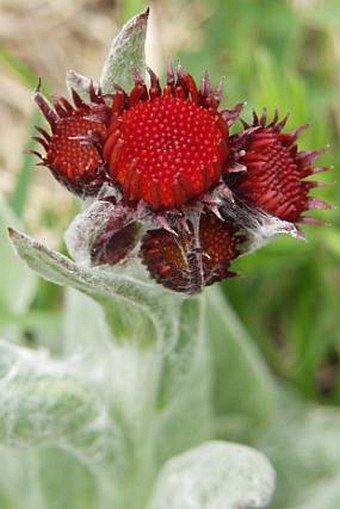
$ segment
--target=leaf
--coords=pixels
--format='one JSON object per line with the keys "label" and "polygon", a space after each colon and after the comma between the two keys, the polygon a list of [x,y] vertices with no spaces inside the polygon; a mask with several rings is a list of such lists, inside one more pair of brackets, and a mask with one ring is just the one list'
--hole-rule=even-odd
{"label": "leaf", "polygon": [[15,72],[19,78],[22,83],[29,89],[33,89],[36,85],[37,80],[36,75],[31,68],[27,67],[23,60],[16,57],[10,52],[9,52],[4,47],[0,49],[0,63],[6,67],[11,72]]}
{"label": "leaf", "polygon": [[20,227],[20,222],[8,206],[4,200],[0,197],[0,258],[1,262],[0,279],[0,308],[6,313],[15,315],[24,313],[27,309],[35,292],[36,286],[36,278],[27,268],[18,257],[13,256],[13,251],[9,242],[7,232],[8,225],[15,227]]}
{"label": "leaf", "polygon": [[[78,263],[84,265],[91,265],[91,251],[96,240],[105,230],[115,210],[115,205],[105,200],[94,200],[85,210],[76,215],[68,227],[64,235],[64,238],[68,253]],[[118,224],[121,229],[126,223]]]}
{"label": "leaf", "polygon": [[172,345],[164,357],[162,364],[162,375],[158,392],[157,411],[157,429],[155,450],[157,455],[156,464],[160,466],[171,457],[210,439],[213,433],[213,421],[211,399],[211,372],[213,368],[209,354],[205,327],[206,313],[206,303],[203,295],[184,301],[178,318],[179,334],[177,343]]}
{"label": "leaf", "polygon": [[104,314],[100,306],[92,299],[72,288],[67,288],[65,292],[65,303],[63,315],[63,328],[64,350],[66,354],[73,354],[79,351],[79,348],[84,349],[93,357],[96,351],[98,354],[98,363],[103,355],[107,355],[107,344],[110,340],[110,334],[105,322]]}
{"label": "leaf", "polygon": [[206,443],[172,459],[164,466],[159,476],[148,509],[242,509],[250,506],[255,507],[263,506],[269,503],[274,489],[275,479],[274,471],[265,456],[251,448],[237,444],[214,441]]}
{"label": "leaf", "polygon": [[[0,509],[99,509],[105,506],[98,504],[99,492],[99,480],[88,467],[66,451],[54,448],[12,448],[2,448],[1,452],[0,473]],[[4,496],[11,501],[12,505],[7,505],[3,501]],[[107,501],[105,507],[112,507],[112,501]]]}
{"label": "leaf", "polygon": [[[275,397],[275,384],[257,348],[219,288],[216,286],[207,290],[205,294],[207,301],[207,323],[206,334],[210,341],[210,347],[212,351],[214,366],[213,370],[214,376],[214,400],[217,416],[223,417],[224,432],[222,431],[223,438],[227,438],[233,430],[235,417],[238,433],[241,429],[240,420],[249,424],[254,432],[254,425],[266,423],[276,410]],[[233,440],[245,437],[232,436]]]}
{"label": "leaf", "polygon": [[0,341],[0,443],[4,446],[51,446],[60,447],[71,451],[86,464],[112,463],[112,459],[116,456],[113,451],[117,445],[118,427],[109,420],[106,408],[88,382],[82,380],[77,371],[76,366],[72,366],[72,373],[65,362],[63,365],[51,360],[44,352],[33,352],[25,348],[12,345],[5,341]]}
{"label": "leaf", "polygon": [[[101,506],[98,503],[100,478],[93,476],[91,470],[87,469],[81,464],[64,451],[56,449],[45,449],[40,451],[36,461],[37,467],[37,481],[39,481],[43,502],[41,507],[51,509],[97,509]],[[113,501],[111,500],[105,507],[113,506]]]}
{"label": "leaf", "polygon": [[13,243],[20,257],[27,263],[29,267],[48,280],[60,285],[72,287],[91,297],[102,305],[109,325],[113,334],[122,340],[136,340],[141,343],[160,342],[171,342],[177,334],[177,315],[176,310],[181,303],[183,299],[172,293],[164,291],[160,285],[148,280],[140,264],[125,266],[123,271],[121,264],[114,267],[91,267],[79,264],[60,254],[47,248],[38,242],[21,233],[11,229],[10,234]]}
{"label": "leaf", "polygon": [[290,509],[338,509],[340,497],[340,472],[338,475],[332,478],[324,479],[318,481],[303,493],[303,501]]}
{"label": "leaf", "polygon": [[[309,507],[327,509],[337,509],[339,504],[331,504],[335,492],[334,479],[340,476],[340,410],[336,408],[307,404],[300,400],[293,394],[281,391],[279,401],[280,410],[275,421],[262,437],[255,445],[260,447],[270,459],[274,466],[279,480],[278,486],[273,503],[273,509],[302,509]],[[305,502],[313,499],[315,503],[308,506]],[[327,485],[330,490],[328,494]],[[316,500],[320,502],[318,506]]]}
{"label": "leaf", "polygon": [[145,52],[144,48],[149,12],[149,8],[146,11],[134,17],[125,24],[117,36],[113,40],[110,50],[105,62],[100,80],[100,85],[103,92],[111,95],[114,91],[114,85],[117,84],[128,91],[133,85],[133,72],[137,71],[143,78],[145,70]]}

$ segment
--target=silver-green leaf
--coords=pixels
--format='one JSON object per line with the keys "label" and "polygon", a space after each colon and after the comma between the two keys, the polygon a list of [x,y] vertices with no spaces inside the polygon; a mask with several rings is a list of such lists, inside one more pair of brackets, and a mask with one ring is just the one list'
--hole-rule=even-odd
{"label": "silver-green leaf", "polygon": [[8,342],[0,340],[0,445],[5,446],[48,446],[59,447],[71,451],[80,459],[92,466],[111,463],[115,455],[113,449],[118,442],[117,437],[118,427],[110,420],[106,407],[88,381],[84,380],[75,367],[71,370],[66,363],[59,363],[53,360],[43,351],[34,352],[22,347],[12,345]]}
{"label": "silver-green leaf", "polygon": [[136,71],[142,76],[144,76],[145,68],[145,42],[149,13],[149,8],[146,11],[134,17],[127,22],[113,41],[108,55],[105,61],[99,83],[101,88],[104,93],[109,94],[114,92],[114,83],[127,90],[131,88],[133,84],[133,72]]}
{"label": "silver-green leaf", "polygon": [[211,441],[182,454],[168,461],[159,475],[151,501],[148,509],[242,509],[248,507],[263,507],[269,503],[274,490],[275,480],[275,475],[272,467],[264,455],[246,446],[230,443]]}
{"label": "silver-green leaf", "polygon": [[172,293],[164,291],[162,287],[149,280],[143,270],[140,263],[130,264],[122,269],[121,265],[114,267],[93,267],[76,263],[70,259],[56,252],[49,249],[40,243],[21,233],[11,229],[10,233],[11,239],[20,257],[27,263],[29,267],[48,280],[60,285],[72,287],[91,297],[102,305],[108,323],[114,336],[118,338],[142,343],[163,342],[171,342],[175,340],[178,334],[177,319],[177,310],[184,299]]}

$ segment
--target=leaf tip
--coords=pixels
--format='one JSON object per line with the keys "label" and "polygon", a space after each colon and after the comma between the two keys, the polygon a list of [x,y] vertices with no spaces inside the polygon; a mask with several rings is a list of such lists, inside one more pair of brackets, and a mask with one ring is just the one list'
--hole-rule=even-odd
{"label": "leaf tip", "polygon": [[150,12],[150,7],[148,6],[144,11],[136,15],[127,22],[126,27],[129,32],[131,31],[132,33],[137,29],[138,31],[141,30],[145,33],[147,29]]}
{"label": "leaf tip", "polygon": [[15,242],[15,241],[19,236],[20,238],[20,232],[18,232],[15,228],[11,227],[8,227],[7,229],[8,235],[10,239],[14,244]]}
{"label": "leaf tip", "polygon": [[23,240],[24,234],[12,227],[8,227],[7,230],[9,238],[12,244],[15,251],[16,252],[18,251],[22,238]]}
{"label": "leaf tip", "polygon": [[7,232],[8,230],[8,235],[11,237],[15,235],[16,230],[14,228],[10,227],[8,227]]}
{"label": "leaf tip", "polygon": [[148,19],[150,12],[150,6],[147,6],[147,7],[144,12],[142,12],[139,16],[144,18],[147,19]]}
{"label": "leaf tip", "polygon": [[139,29],[146,30],[148,22],[150,11],[150,7],[148,6],[144,11],[137,14],[129,20],[126,23],[123,27],[121,33],[125,30],[124,29],[128,30],[128,32],[132,31],[133,32],[137,29]]}

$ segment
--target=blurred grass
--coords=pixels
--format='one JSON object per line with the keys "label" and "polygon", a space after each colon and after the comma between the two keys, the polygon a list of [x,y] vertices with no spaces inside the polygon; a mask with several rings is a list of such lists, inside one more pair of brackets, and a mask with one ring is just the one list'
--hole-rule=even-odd
{"label": "blurred grass", "polygon": [[[29,192],[34,174],[34,170],[36,157],[30,152],[34,150],[39,150],[39,144],[32,138],[38,134],[35,127],[40,125],[42,121],[40,112],[36,109],[32,116],[32,120],[27,142],[22,153],[22,164],[18,171],[14,187],[8,200],[10,206],[17,217],[21,218],[25,209]],[[25,87],[29,90],[34,90],[38,83],[38,79],[35,73],[18,58],[5,49],[0,47],[0,62],[10,73],[14,73]],[[49,94],[44,84],[42,88],[45,94]]]}
{"label": "blurred grass", "polygon": [[[339,140],[340,67],[339,54],[340,6],[338,1],[320,1],[316,5],[297,9],[287,0],[276,2],[272,0],[202,0],[194,3],[210,12],[202,28],[202,43],[189,51],[184,51],[178,55],[184,63],[197,78],[208,68],[214,84],[225,75],[225,104],[230,105],[247,99],[245,114],[248,118],[253,107],[260,111],[265,105],[271,113],[278,106],[282,116],[290,112],[289,130],[309,122],[311,127],[301,137],[301,148],[319,148],[330,143],[331,147],[322,159],[322,163],[338,168],[340,163]],[[340,405],[340,319],[339,315],[340,279],[340,212],[335,208],[332,212],[315,214],[330,223],[331,227],[304,227],[309,242],[304,242],[283,238],[277,240],[254,255],[240,260],[234,265],[244,276],[223,283],[225,294],[259,346],[273,371],[283,378],[289,380],[304,397]],[[32,182],[32,161],[30,156],[25,156],[9,201],[16,213],[25,217],[25,206]],[[61,291],[41,282],[32,306],[34,317],[45,313],[55,323],[55,313],[60,307]],[[0,52],[0,59],[31,89],[36,85],[36,77],[24,64],[6,52]],[[333,170],[319,179],[335,183],[329,189],[319,190],[318,195],[335,205],[339,203],[340,189],[337,171]],[[120,4],[119,16],[121,23],[146,6],[146,2],[130,0]],[[46,209],[41,222],[54,223]],[[189,2],[178,2],[179,6],[186,6]],[[158,10],[161,14],[161,2]]]}
{"label": "blurred grass", "polygon": [[0,47],[0,63],[6,67],[12,72],[16,74],[21,82],[26,86],[31,89],[35,87],[37,83],[37,78],[34,72],[23,63],[20,59],[16,57],[4,48]]}
{"label": "blurred grass", "polygon": [[9,198],[9,203],[13,211],[18,217],[22,217],[26,206],[29,192],[34,174],[36,159],[37,159],[35,155],[30,152],[34,150],[39,150],[39,144],[32,138],[38,134],[35,127],[41,124],[41,114],[37,109],[33,115],[31,128],[29,134],[29,138],[22,154],[22,164],[18,172],[14,188]]}

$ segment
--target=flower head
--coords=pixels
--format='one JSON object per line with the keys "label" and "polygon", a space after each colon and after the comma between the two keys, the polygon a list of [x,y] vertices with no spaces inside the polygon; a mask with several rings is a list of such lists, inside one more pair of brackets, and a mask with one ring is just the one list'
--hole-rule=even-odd
{"label": "flower head", "polygon": [[125,198],[133,201],[144,200],[154,210],[179,207],[208,191],[217,184],[222,173],[227,170],[228,150],[228,126],[217,109],[218,101],[202,87],[199,91],[193,78],[180,67],[176,78],[170,66],[166,85],[163,91],[155,74],[150,69],[151,85],[148,90],[143,81],[137,78],[135,87],[128,97],[121,90],[115,95],[111,123],[104,148],[104,154],[108,164],[108,171],[114,182],[119,183]]}
{"label": "flower head", "polygon": [[307,126],[303,126],[290,133],[283,133],[282,131],[288,119],[288,115],[279,121],[277,111],[272,122],[267,122],[267,113],[265,109],[260,118],[254,111],[252,125],[243,121],[244,131],[234,137],[234,141],[240,151],[244,153],[239,162],[245,165],[247,171],[232,183],[227,175],[227,180],[232,188],[243,200],[264,211],[283,220],[294,223],[310,221],[312,218],[306,218],[301,214],[313,208],[328,208],[327,204],[309,196],[309,191],[318,186],[318,182],[305,180],[305,178],[326,169],[322,167],[313,167],[311,163],[322,154],[325,150],[305,151],[298,152],[297,140],[299,135]]}
{"label": "flower head", "polygon": [[[266,111],[259,117],[254,113],[251,125],[242,119],[243,129],[231,136],[229,129],[238,119],[243,107],[241,103],[229,109],[221,109],[222,84],[215,91],[206,72],[198,86],[193,78],[179,63],[176,69],[169,62],[164,86],[152,70],[147,68],[149,80],[145,80],[136,69],[132,72],[133,86],[129,91],[105,76],[100,82],[104,85],[105,93],[89,79],[80,76],[72,90],[72,103],[64,98],[56,98],[51,106],[38,88],[33,97],[50,124],[50,132],[40,128],[38,140],[45,150],[45,154],[37,154],[58,180],[81,198],[92,197],[107,205],[89,208],[87,223],[92,221],[91,234],[84,233],[79,220],[75,229],[77,238],[73,245],[86,246],[89,263],[114,265],[132,257],[138,257],[156,281],[173,290],[188,294],[196,293],[212,283],[236,275],[229,268],[233,260],[279,233],[300,234],[295,223],[316,221],[303,215],[312,208],[329,207],[325,203],[309,196],[310,190],[319,184],[304,179],[325,168],[313,168],[312,163],[323,151],[300,152],[297,145],[301,128],[289,133],[282,132],[288,117],[279,121],[277,112],[273,120],[268,123]],[[93,214],[102,210],[106,219],[93,221]],[[114,67],[110,60],[103,68],[110,73]],[[147,13],[138,18],[145,28]]]}
{"label": "flower head", "polygon": [[64,98],[56,98],[53,102],[53,109],[40,92],[40,83],[34,94],[34,99],[50,125],[51,133],[39,128],[40,137],[35,138],[43,147],[46,152],[44,156],[38,153],[43,165],[49,168],[57,180],[66,185],[70,191],[82,196],[97,194],[106,179],[102,149],[103,141],[106,137],[107,127],[111,112],[100,93],[96,92],[92,84],[90,91],[91,102],[87,104],[80,97],[76,91],[72,91],[73,105]]}

